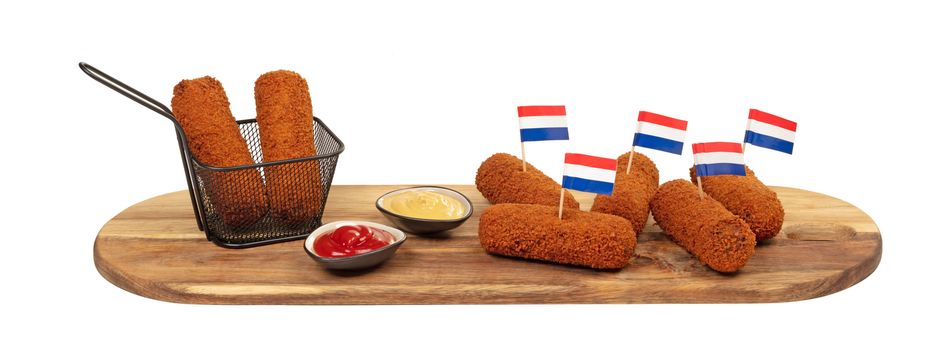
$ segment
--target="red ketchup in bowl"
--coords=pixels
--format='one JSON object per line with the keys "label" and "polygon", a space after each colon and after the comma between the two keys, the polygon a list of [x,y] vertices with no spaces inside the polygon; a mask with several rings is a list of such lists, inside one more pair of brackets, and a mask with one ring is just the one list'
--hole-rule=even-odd
{"label": "red ketchup in bowl", "polygon": [[382,248],[394,242],[395,238],[392,234],[386,231],[372,227],[361,225],[344,225],[337,228],[331,233],[321,235],[315,242],[313,248],[314,252],[319,256],[332,258],[345,257],[366,253]]}

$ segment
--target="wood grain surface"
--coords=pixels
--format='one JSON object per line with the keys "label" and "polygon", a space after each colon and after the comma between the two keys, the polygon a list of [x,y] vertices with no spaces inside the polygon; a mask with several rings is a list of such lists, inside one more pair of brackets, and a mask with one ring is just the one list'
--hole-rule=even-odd
{"label": "wood grain surface", "polygon": [[[472,185],[446,185],[467,195],[475,204],[475,213],[462,227],[435,237],[410,236],[393,258],[375,268],[358,272],[334,272],[322,269],[304,252],[302,240],[246,249],[227,249],[211,244],[196,226],[187,192],[183,191],[158,196],[131,206],[106,223],[97,236],[94,248],[94,262],[101,275],[117,286],[135,294],[159,300],[182,303],[219,304],[466,304],[543,303],[739,303],[792,301],[818,297],[848,288],[870,275],[881,261],[882,237],[872,219],[856,207],[833,197],[797,189],[774,187],[787,211],[783,231],[773,240],[760,244],[745,268],[734,274],[720,274],[705,267],[681,248],[667,240],[651,219],[640,237],[632,263],[621,271],[602,271],[489,255],[480,247],[477,237],[478,216],[488,204]],[[402,186],[355,186],[337,185],[332,187],[323,222],[351,219],[389,224],[373,205],[379,195]],[[588,209],[593,199],[589,194],[574,193],[584,209]]]}

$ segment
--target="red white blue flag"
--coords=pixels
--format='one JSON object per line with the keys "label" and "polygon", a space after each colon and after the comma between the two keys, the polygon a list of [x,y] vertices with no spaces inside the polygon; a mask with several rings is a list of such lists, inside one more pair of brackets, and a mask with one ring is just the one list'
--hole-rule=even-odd
{"label": "red white blue flag", "polygon": [[683,143],[688,122],[684,120],[677,119],[645,111],[640,111],[638,118],[638,128],[633,140],[633,146],[643,147],[667,152],[682,155]]}
{"label": "red white blue flag", "polygon": [[789,154],[792,154],[797,123],[771,114],[754,109],[750,109],[744,142],[761,147],[778,151]]}
{"label": "red white blue flag", "polygon": [[613,158],[606,158],[574,153],[566,153],[562,186],[564,188],[607,195],[612,195],[616,173],[617,161]]}
{"label": "red white blue flag", "polygon": [[743,157],[742,144],[729,142],[710,142],[708,143],[698,143],[692,144],[693,151],[695,158],[695,164],[697,176],[735,175],[746,176],[746,174]]}
{"label": "red white blue flag", "polygon": [[520,128],[521,142],[543,141],[556,140],[569,140],[568,130],[566,122],[566,113],[565,106],[518,106],[518,113]]}

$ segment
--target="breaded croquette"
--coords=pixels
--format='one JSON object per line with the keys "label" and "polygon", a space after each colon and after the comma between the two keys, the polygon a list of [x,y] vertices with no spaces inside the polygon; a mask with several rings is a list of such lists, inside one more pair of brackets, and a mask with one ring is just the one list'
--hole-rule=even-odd
{"label": "breaded croquette", "polygon": [[562,219],[558,219],[558,208],[553,206],[530,204],[498,204],[489,207],[481,213],[478,234],[482,246],[488,253],[603,269],[618,269],[627,265],[631,259],[636,242],[636,237],[629,222],[623,218],[606,214],[585,212],[573,209],[564,209]]}
{"label": "breaded croquette", "polygon": [[[306,80],[296,73],[285,70],[279,70],[262,74],[256,81],[254,91],[261,146],[264,162],[271,162],[297,158],[316,156],[317,150],[314,141],[313,111],[310,94]],[[267,194],[272,215],[291,224],[297,224],[316,217],[322,200],[319,163],[307,161],[265,167]]]}
{"label": "breaded croquette", "polygon": [[[486,159],[480,166],[477,171],[475,182],[477,188],[484,197],[492,204],[508,203],[539,204],[559,207],[561,185],[527,162],[527,171],[523,171],[521,159],[507,153],[497,153]],[[579,209],[579,204],[569,191],[566,191],[563,204],[564,208]]]}
{"label": "breaded croquette", "polygon": [[618,157],[618,164],[613,192],[611,196],[597,195],[590,211],[616,215],[622,217],[630,221],[636,234],[641,233],[649,216],[649,202],[654,194],[658,187],[658,171],[653,162],[645,155],[637,152],[634,157],[631,172],[626,174],[629,156],[629,152]]}
{"label": "breaded croquette", "polygon": [[[633,158],[632,168],[630,172],[647,180],[646,183],[654,183],[654,187],[657,189],[659,185],[659,172],[653,161],[643,153],[639,153],[637,152]],[[624,174],[627,167],[630,153],[626,152],[617,158],[617,172],[621,171]]]}
{"label": "breaded croquette", "polygon": [[[762,183],[750,168],[745,166],[747,176],[723,175],[702,177],[702,187],[705,193],[722,204],[732,213],[743,219],[750,227],[756,236],[758,242],[769,239],[777,235],[781,230],[784,218],[784,209],[775,192]],[[690,171],[692,182],[696,184],[695,170],[693,166]]]}
{"label": "breaded croquette", "polygon": [[650,203],[652,214],[656,222],[674,242],[681,246],[712,269],[721,272],[733,272],[743,267],[750,257],[754,254],[756,242],[755,237],[749,226],[737,216],[728,211],[723,205],[709,196],[701,198],[697,187],[683,178],[667,182],[660,187]]}
{"label": "breaded croquette", "polygon": [[[236,121],[231,112],[229,102],[221,83],[213,78],[208,76],[190,80],[183,80],[175,86],[171,106],[176,119],[183,129],[188,141],[189,150],[197,160],[206,165],[217,167],[230,167],[253,164],[254,162]],[[227,226],[237,227],[251,225],[265,215],[267,210],[263,182],[258,171],[253,168],[234,171],[221,172],[215,171],[198,171],[204,184],[214,184],[204,187],[210,199],[209,211],[218,214]]]}

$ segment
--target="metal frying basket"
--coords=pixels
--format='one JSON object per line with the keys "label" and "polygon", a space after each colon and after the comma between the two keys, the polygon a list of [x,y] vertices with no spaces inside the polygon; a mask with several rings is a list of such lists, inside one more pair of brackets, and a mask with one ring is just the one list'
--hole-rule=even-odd
{"label": "metal frying basket", "polygon": [[339,154],[345,149],[342,142],[319,118],[313,117],[314,140],[317,151],[315,156],[263,163],[258,126],[255,119],[237,121],[241,133],[254,160],[254,164],[231,167],[214,167],[201,163],[190,152],[186,135],[170,109],[159,102],[86,63],[79,63],[80,69],[95,80],[136,102],[169,119],[174,125],[193,209],[198,228],[205,232],[207,239],[221,246],[232,248],[243,248],[304,238],[322,224],[322,217]]}

